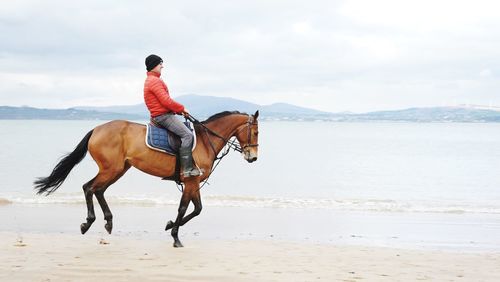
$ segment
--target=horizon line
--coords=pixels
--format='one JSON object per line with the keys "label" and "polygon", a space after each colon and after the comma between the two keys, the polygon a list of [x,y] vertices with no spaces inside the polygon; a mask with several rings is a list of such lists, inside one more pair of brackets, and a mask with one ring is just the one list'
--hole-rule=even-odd
{"label": "horizon line", "polygon": [[[271,106],[275,104],[285,104],[306,109],[310,110],[317,111],[327,114],[343,114],[347,113],[354,114],[363,114],[379,112],[384,112],[399,111],[413,109],[421,109],[444,108],[459,108],[479,110],[483,110],[500,111],[500,106],[485,105],[477,104],[462,104],[443,106],[412,106],[403,108],[391,109],[375,110],[363,112],[346,111],[334,112],[328,112],[311,108],[307,108],[284,102],[278,102],[273,104],[265,105],[255,105],[262,106]],[[102,108],[113,107],[128,107],[142,105],[141,102],[137,104],[116,105],[98,106],[74,106],[63,108],[52,108],[38,107],[27,105],[16,106],[10,105],[0,105],[0,107],[25,108],[29,108],[41,110],[70,110],[72,109],[77,110],[88,111],[83,109],[77,109],[80,107]],[[216,97],[214,96],[203,96],[206,97]],[[235,100],[244,101],[244,100],[235,99]]]}

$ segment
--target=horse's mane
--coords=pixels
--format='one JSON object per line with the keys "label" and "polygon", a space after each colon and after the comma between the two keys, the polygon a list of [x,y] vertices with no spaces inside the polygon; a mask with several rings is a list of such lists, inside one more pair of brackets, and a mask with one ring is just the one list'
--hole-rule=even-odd
{"label": "horse's mane", "polygon": [[205,124],[223,117],[234,114],[248,115],[249,114],[238,112],[240,111],[225,111],[218,113],[211,116],[206,120],[201,123]]}

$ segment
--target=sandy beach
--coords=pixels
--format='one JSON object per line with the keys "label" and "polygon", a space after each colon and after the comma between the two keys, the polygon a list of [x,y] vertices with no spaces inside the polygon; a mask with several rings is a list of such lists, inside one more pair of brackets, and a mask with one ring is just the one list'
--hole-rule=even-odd
{"label": "sandy beach", "polygon": [[176,249],[172,247],[170,240],[146,240],[109,236],[83,236],[75,234],[19,234],[4,231],[0,235],[1,246],[0,265],[0,281],[85,281],[106,279],[106,281],[161,281],[414,281],[418,280],[437,281],[500,281],[500,252],[467,253],[451,251],[419,250],[304,243],[278,241],[236,240],[232,241],[202,240],[189,241],[185,248]]}

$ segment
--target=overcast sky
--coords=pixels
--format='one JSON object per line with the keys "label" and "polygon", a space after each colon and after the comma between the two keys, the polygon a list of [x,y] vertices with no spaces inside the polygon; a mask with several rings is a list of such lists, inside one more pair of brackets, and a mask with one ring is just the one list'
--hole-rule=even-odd
{"label": "overcast sky", "polygon": [[162,76],[174,97],[186,94],[194,94],[231,97],[261,104],[284,102],[332,112],[349,111],[360,112],[421,106],[441,106],[467,103],[500,106],[500,1],[494,1],[386,0],[346,1],[292,0],[212,1],[193,0],[185,1],[17,1],[4,1],[0,7],[0,105],[58,108],[81,106],[129,105],[143,103],[143,85],[146,72],[144,62],[146,56],[153,53],[162,57],[167,65]]}

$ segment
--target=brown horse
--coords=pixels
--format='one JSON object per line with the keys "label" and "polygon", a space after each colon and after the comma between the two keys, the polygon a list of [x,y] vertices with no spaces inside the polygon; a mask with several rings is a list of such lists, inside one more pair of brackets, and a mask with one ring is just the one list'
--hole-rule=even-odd
{"label": "brown horse", "polygon": [[[37,179],[34,184],[37,194],[50,194],[59,188],[75,165],[83,159],[88,151],[99,167],[99,172],[93,179],[83,185],[88,214],[86,220],[80,227],[82,235],[86,232],[95,220],[95,216],[93,204],[93,195],[95,195],[102,210],[106,221],[105,228],[110,234],[112,230],[112,214],[104,197],[104,193],[108,187],[119,179],[132,166],[151,175],[175,180],[176,164],[176,157],[171,155],[153,150],[146,146],[145,142],[146,126],[132,122],[116,120],[98,126],[89,132],[77,146],[74,151],[65,156],[54,168],[50,176]],[[193,154],[194,161],[204,173],[200,177],[179,178],[185,187],[182,194],[176,220],[167,222],[166,230],[172,229],[171,234],[174,239],[174,247],[183,247],[178,237],[178,229],[194,217],[200,214],[202,207],[200,192],[200,182],[206,179],[210,174],[219,153],[228,142],[242,152],[245,159],[250,163],[257,160],[258,148],[258,110],[253,116],[237,112],[224,112],[217,114],[202,122],[195,122],[195,128],[197,139],[197,144]],[[186,211],[190,202],[194,203],[194,211],[185,216]],[[240,144],[236,146],[231,139],[234,136]]]}

